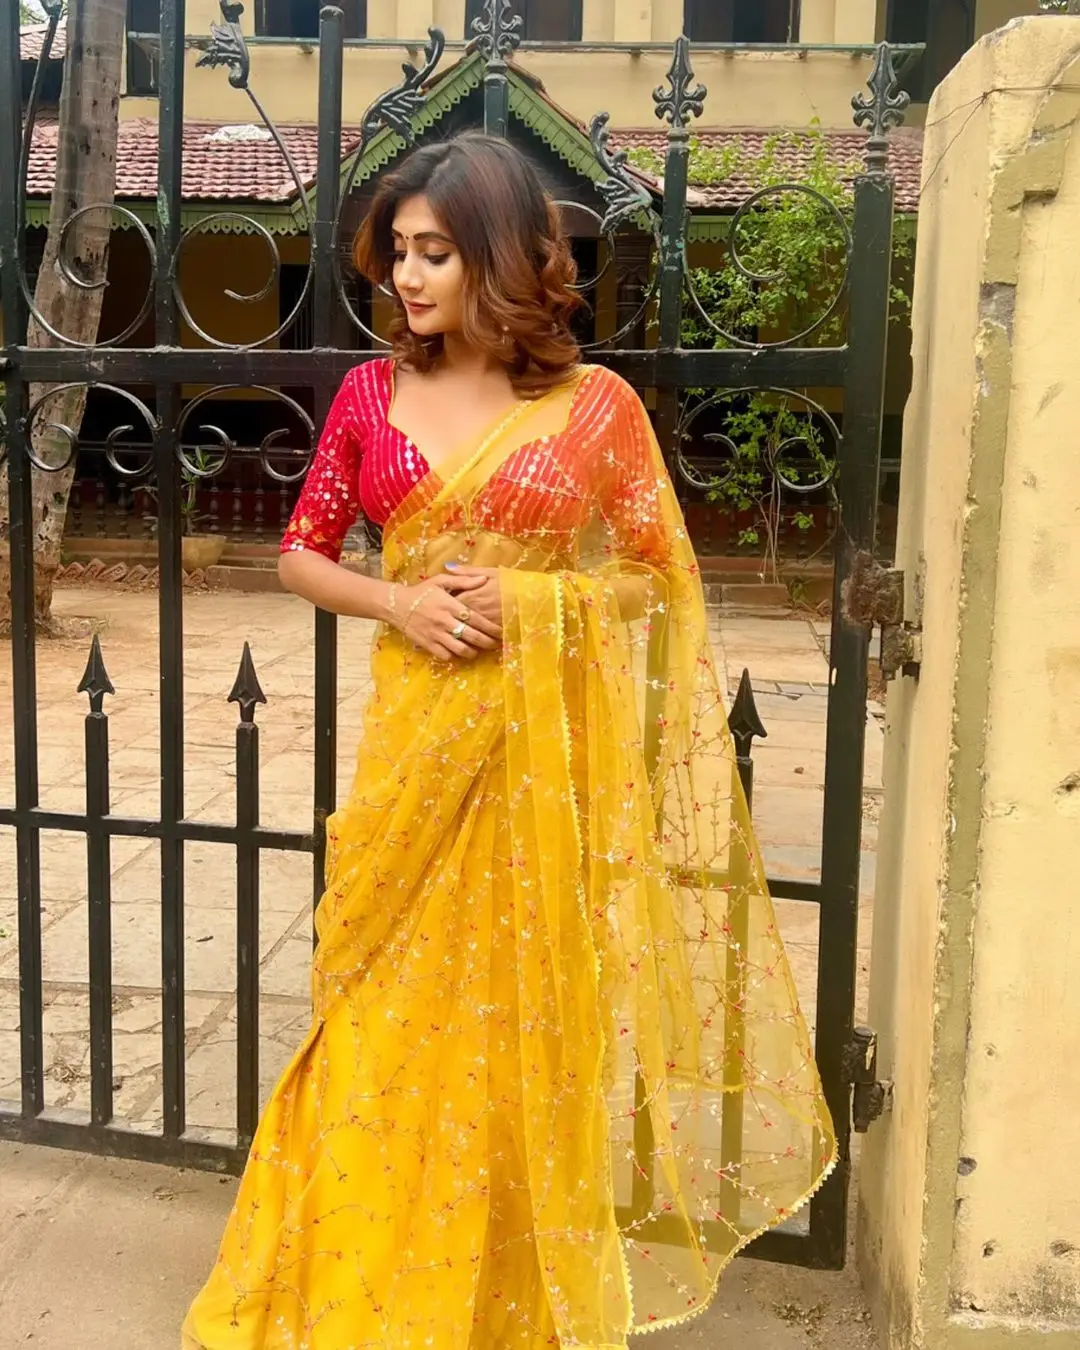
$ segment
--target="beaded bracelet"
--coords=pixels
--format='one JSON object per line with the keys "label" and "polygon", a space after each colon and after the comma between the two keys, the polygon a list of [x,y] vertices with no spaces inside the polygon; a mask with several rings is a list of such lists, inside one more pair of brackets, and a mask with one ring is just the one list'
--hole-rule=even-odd
{"label": "beaded bracelet", "polygon": [[413,614],[423,600],[428,594],[437,592],[439,588],[435,587],[426,587],[413,602],[409,608],[401,628],[402,635],[407,637],[407,632],[408,626]]}

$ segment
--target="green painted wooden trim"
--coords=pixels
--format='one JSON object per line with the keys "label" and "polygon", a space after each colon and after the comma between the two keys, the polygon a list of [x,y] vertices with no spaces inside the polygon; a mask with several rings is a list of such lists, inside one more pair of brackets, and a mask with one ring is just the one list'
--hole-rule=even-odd
{"label": "green painted wooden trim", "polygon": [[524,125],[537,134],[556,155],[582,176],[595,183],[601,181],[605,175],[594,154],[588,136],[574,123],[562,116],[537,94],[530,84],[512,70],[508,72],[510,88],[510,109]]}
{"label": "green painted wooden trim", "polygon": [[[421,108],[410,120],[414,135],[421,135],[436,124],[471,92],[481,86],[483,79],[483,61],[474,53],[463,61],[441,81],[430,89]],[[385,128],[374,136],[365,149],[353,181],[354,185],[368,180],[377,175],[407,148],[407,141],[396,132]],[[343,159],[340,182],[344,185],[348,178],[355,158],[354,151]],[[303,203],[298,198],[291,208],[299,231],[303,231]]]}
{"label": "green painted wooden trim", "polygon": [[[728,237],[734,211],[726,213],[702,214],[691,215],[688,226],[687,241],[691,243],[713,243],[725,241]],[[895,237],[907,239],[917,237],[917,215],[908,213],[898,213],[895,218],[894,229]]]}
{"label": "green painted wooden trim", "polygon": [[[183,206],[181,218],[182,228],[190,228],[222,213],[229,213],[223,218],[210,221],[203,232],[213,234],[256,234],[256,224],[274,235],[294,235],[306,232],[298,224],[288,203],[277,206],[262,204],[254,206],[231,202]],[[29,227],[48,227],[51,203],[45,199],[29,199],[26,205],[26,222]],[[156,204],[141,200],[119,200],[119,204],[151,228],[156,224]],[[130,219],[121,215],[115,219],[113,229],[133,229]]]}

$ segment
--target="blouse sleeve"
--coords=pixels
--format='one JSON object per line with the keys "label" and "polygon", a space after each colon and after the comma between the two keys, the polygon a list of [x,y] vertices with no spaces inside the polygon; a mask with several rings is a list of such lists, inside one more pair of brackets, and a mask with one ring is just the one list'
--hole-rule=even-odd
{"label": "blouse sleeve", "polygon": [[662,566],[668,561],[670,542],[668,535],[670,506],[664,499],[674,492],[656,445],[650,418],[638,395],[626,381],[611,373],[607,373],[612,409],[608,442],[600,456],[598,494],[601,515],[610,533],[616,552],[626,558]]}
{"label": "blouse sleeve", "polygon": [[306,550],[319,553],[335,562],[340,558],[346,535],[359,511],[359,474],[363,448],[356,385],[358,370],[353,370],[347,375],[332,404],[301,492],[281,542],[281,552]]}

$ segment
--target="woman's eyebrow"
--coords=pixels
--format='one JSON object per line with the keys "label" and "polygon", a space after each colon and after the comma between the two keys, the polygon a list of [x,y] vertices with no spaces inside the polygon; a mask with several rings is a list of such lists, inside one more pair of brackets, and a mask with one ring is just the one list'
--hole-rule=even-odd
{"label": "woman's eyebrow", "polygon": [[[454,245],[454,241],[449,237],[436,231],[423,231],[418,233],[411,237],[415,242],[439,241],[447,244]],[[410,237],[397,230],[392,231],[393,237],[399,239],[407,241]]]}

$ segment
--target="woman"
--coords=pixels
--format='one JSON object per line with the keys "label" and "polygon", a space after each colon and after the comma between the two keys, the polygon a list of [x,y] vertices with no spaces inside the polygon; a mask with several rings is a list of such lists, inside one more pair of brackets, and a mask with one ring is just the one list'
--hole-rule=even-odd
{"label": "woman", "polygon": [[[571,332],[574,268],[556,213],[526,160],[505,143],[473,133],[417,152],[383,180],[355,248],[360,271],[394,293],[393,357],[354,369],[338,394],[282,549],[285,586],[328,611],[380,620],[373,651],[374,688],[350,800],[330,821],[326,891],[317,913],[313,1027],[267,1105],[214,1272],[184,1324],[188,1350],[350,1350],[354,1347],[617,1347],[632,1333],[684,1320],[709,1304],[720,1270],[741,1246],[800,1206],[833,1166],[835,1140],[763,880],[717,686],[695,558],[644,408],[627,384],[602,368],[582,366]],[[337,566],[343,538],[359,507],[384,526],[383,580],[363,578]]]}

